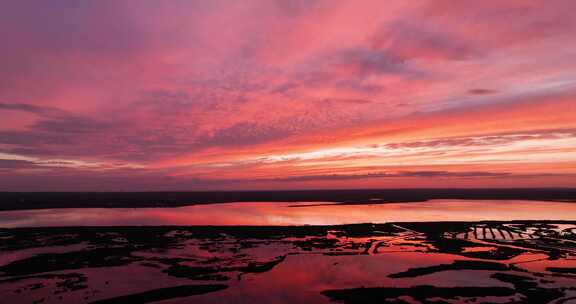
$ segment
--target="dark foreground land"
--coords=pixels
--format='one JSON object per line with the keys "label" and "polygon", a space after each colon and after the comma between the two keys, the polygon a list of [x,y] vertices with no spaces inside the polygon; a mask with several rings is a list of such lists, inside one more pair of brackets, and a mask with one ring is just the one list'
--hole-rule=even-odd
{"label": "dark foreground land", "polygon": [[406,202],[420,202],[435,199],[503,200],[523,200],[576,202],[576,189],[564,188],[539,188],[527,189],[396,189],[374,190],[322,190],[278,191],[239,191],[205,192],[0,192],[0,211],[11,210],[56,208],[96,208],[100,207],[113,208],[164,207],[175,207],[198,204],[222,203],[231,202],[296,202],[300,201],[311,202],[332,202],[346,204],[352,204]]}
{"label": "dark foreground land", "polygon": [[0,298],[3,303],[343,303],[573,303],[576,299],[576,222],[515,221],[511,222],[455,222],[364,224],[337,226],[250,227],[71,227],[0,229]]}

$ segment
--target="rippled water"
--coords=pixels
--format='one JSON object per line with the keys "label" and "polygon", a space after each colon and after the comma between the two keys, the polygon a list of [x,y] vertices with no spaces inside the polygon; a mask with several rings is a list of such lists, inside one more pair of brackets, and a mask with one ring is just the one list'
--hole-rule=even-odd
{"label": "rippled water", "polygon": [[199,205],[175,208],[74,208],[15,211],[0,212],[0,227],[88,226],[159,225],[335,225],[339,224],[429,221],[528,220],[574,220],[576,216],[576,204],[572,203],[516,200],[433,200],[425,202],[361,205],[338,205],[330,202],[320,203],[311,203],[251,202]]}

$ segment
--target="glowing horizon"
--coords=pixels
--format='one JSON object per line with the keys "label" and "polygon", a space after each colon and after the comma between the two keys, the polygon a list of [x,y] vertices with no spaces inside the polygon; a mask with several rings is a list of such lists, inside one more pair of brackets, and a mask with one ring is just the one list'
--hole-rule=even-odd
{"label": "glowing horizon", "polygon": [[0,191],[85,190],[218,190],[253,189],[476,187],[576,187],[576,20],[572,16],[576,2],[567,0],[486,2],[437,0],[431,1],[169,1],[24,1],[5,1],[0,6],[2,20],[0,64]]}

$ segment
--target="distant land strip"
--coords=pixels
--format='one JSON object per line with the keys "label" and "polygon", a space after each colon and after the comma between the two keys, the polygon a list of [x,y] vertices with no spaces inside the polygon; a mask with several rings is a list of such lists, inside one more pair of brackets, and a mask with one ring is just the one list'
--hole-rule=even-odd
{"label": "distant land strip", "polygon": [[576,202],[576,188],[543,188],[491,189],[399,189],[345,190],[301,190],[279,191],[210,191],[180,192],[0,192],[0,211],[32,209],[65,208],[134,208],[157,207],[179,207],[189,205],[240,202],[332,202],[338,204],[373,204],[407,202],[420,202],[437,199],[496,200],[523,200],[569,202]]}

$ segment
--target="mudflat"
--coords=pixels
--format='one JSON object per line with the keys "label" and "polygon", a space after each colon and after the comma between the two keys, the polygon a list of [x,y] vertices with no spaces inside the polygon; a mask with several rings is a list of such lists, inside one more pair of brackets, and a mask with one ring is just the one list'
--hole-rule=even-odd
{"label": "mudflat", "polygon": [[461,303],[466,302],[567,303],[576,296],[576,221],[483,221],[479,222],[413,222],[324,226],[174,226],[120,227],[53,227],[0,229],[0,293],[6,303],[191,303],[327,303],[331,302],[348,303],[386,302],[401,303]]}

